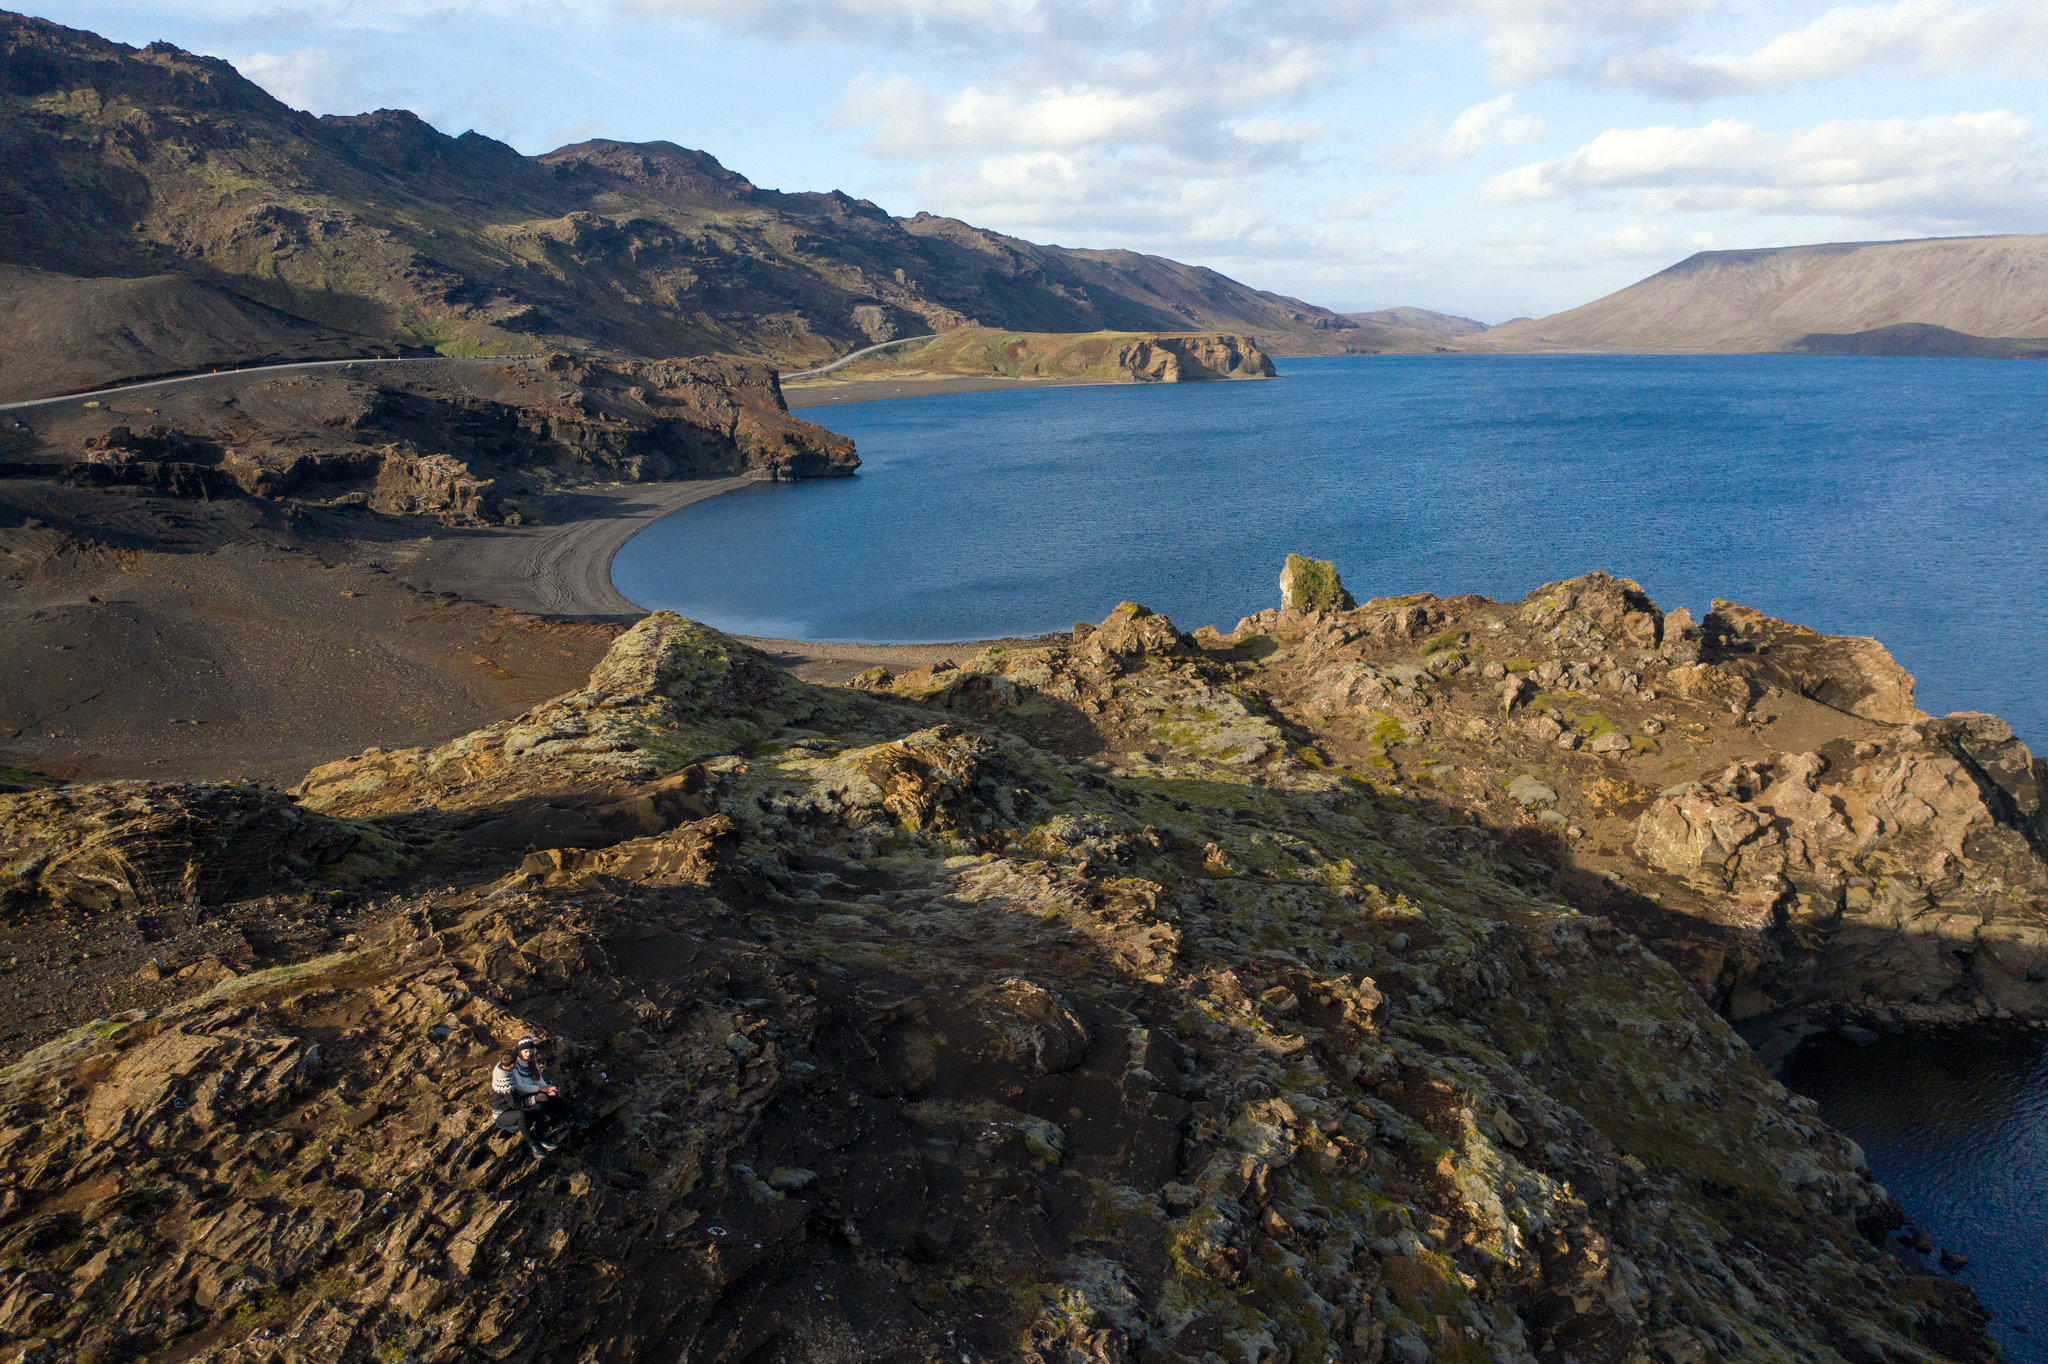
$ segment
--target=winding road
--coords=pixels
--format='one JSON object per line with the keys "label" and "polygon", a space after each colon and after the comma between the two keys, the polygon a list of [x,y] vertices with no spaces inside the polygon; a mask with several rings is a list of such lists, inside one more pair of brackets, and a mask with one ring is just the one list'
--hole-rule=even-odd
{"label": "winding road", "polygon": [[0,403],[0,411],[27,409],[64,403],[97,401],[121,394],[224,377],[378,365],[433,363],[471,363],[488,362],[500,364],[524,363],[539,357],[462,357],[428,356],[424,357],[386,357],[294,362],[223,370],[151,380],[51,397]]}

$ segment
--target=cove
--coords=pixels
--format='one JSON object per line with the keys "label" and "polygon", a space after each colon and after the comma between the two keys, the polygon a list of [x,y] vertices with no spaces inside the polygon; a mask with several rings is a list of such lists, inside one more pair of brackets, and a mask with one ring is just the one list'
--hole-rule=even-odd
{"label": "cove", "polygon": [[1040,633],[1103,617],[1119,600],[1140,600],[1186,629],[1236,620],[1277,600],[1276,573],[1288,551],[1334,559],[1355,596],[1475,592],[1510,601],[1540,584],[1600,567],[1639,580],[1664,609],[1687,606],[1699,617],[1715,595],[1830,633],[1876,635],[1917,678],[1923,709],[1996,712],[2037,748],[2048,742],[2048,691],[2033,677],[2048,641],[2040,531],[2048,505],[2047,366],[2027,362],[1775,356],[1338,357],[1282,360],[1277,381],[1030,389],[851,404],[801,414],[855,440],[865,465],[856,479],[755,488],[689,506],[635,537],[614,560],[614,581],[627,598],[739,633],[799,639],[919,643]]}
{"label": "cove", "polygon": [[[1875,1175],[1940,1246],[1954,1247],[1972,1258],[1958,1276],[1975,1290],[1993,1317],[1992,1332],[2010,1364],[2048,1364],[2048,1037],[2040,1030],[1990,1027],[1975,1030],[1887,1037],[1864,1049],[1830,1036],[1802,1050],[1791,1062],[1788,1084],[1817,1102],[1823,1119],[1862,1145]],[[1933,1270],[1933,1255],[1919,1262]]]}

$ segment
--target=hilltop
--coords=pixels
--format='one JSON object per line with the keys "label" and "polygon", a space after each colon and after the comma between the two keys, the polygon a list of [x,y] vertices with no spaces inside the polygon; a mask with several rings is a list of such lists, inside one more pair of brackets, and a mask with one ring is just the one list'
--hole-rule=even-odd
{"label": "hilltop", "polygon": [[[365,354],[403,344],[453,354],[591,351],[648,356],[719,354],[812,365],[879,340],[971,325],[1056,332],[1222,330],[1250,334],[1260,345],[1329,350],[1355,325],[1337,314],[1156,255],[1043,246],[926,213],[903,219],[842,193],[787,193],[758,187],[708,154],[669,143],[584,142],[531,158],[473,131],[451,138],[403,110],[318,118],[290,109],[224,63],[157,42],[139,50],[35,18],[0,14],[0,159],[12,169],[0,186],[0,263],[43,272],[0,277],[0,303],[17,317],[0,357],[16,394],[59,391],[81,372],[66,317],[108,291],[85,280],[185,276],[311,325],[300,352],[353,336]],[[239,362],[279,351],[268,335],[172,352],[106,355],[91,372],[98,380]],[[35,309],[8,301],[33,278]],[[147,307],[184,296],[158,288]],[[61,374],[40,357],[64,351]]]}
{"label": "hilltop", "polygon": [[2024,343],[2048,337],[2048,234],[1839,244],[1698,253],[1642,281],[1581,307],[1543,318],[1508,323],[1467,340],[1473,349],[1530,350],[1676,350],[1948,355],[2027,354],[2042,348]]}

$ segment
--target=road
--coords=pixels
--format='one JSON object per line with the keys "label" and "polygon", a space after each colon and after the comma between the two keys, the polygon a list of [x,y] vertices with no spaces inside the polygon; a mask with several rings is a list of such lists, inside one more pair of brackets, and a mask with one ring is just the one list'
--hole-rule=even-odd
{"label": "road", "polygon": [[0,411],[18,410],[71,402],[96,401],[121,394],[229,376],[396,364],[412,364],[437,361],[461,363],[491,362],[500,364],[521,363],[538,357],[412,357],[368,358],[298,362],[211,371],[204,373],[147,381],[53,397],[0,404]]}
{"label": "road", "polygon": [[[0,411],[20,410],[70,402],[96,401],[123,394],[225,376],[291,372],[378,365],[409,364],[433,361],[510,364],[527,362],[540,357],[522,356],[489,356],[467,357],[426,356],[412,357],[367,358],[297,362],[232,369],[153,380],[38,399],[0,403]],[[876,351],[912,342],[933,339],[936,333],[924,336],[898,339],[857,350],[824,367],[779,376],[783,381],[820,376]]]}
{"label": "road", "polygon": [[782,382],[813,377],[828,373],[862,357],[881,350],[918,341],[934,340],[938,334],[928,334],[921,336],[895,339],[857,350],[823,367],[779,375]]}

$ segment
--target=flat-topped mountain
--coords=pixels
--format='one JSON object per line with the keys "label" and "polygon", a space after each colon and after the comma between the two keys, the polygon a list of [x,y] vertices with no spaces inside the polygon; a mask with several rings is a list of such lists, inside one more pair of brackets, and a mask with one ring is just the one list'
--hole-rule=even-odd
{"label": "flat-topped mountain", "polygon": [[[0,227],[0,263],[39,268],[39,298],[74,278],[185,275],[371,344],[432,346],[448,353],[516,353],[560,349],[665,356],[714,353],[814,363],[879,340],[969,325],[1063,332],[1229,330],[1297,349],[1321,349],[1354,326],[1337,314],[1156,255],[1038,245],[925,213],[904,219],[842,193],[785,193],[759,188],[706,153],[667,143],[586,142],[532,158],[474,132],[451,138],[403,110],[320,118],[290,109],[224,63],[160,43],[138,50],[31,17],[0,14]],[[100,380],[247,360],[276,347],[222,345],[216,358],[138,356],[101,366]],[[35,321],[12,328],[0,364],[19,372],[51,345]],[[55,325],[72,309],[62,301],[35,311]]]}
{"label": "flat-topped mountain", "polygon": [[[1475,347],[1522,350],[1604,350],[1811,351],[1895,354],[1982,354],[1985,337],[2010,342],[2048,336],[2048,235],[2013,235],[1701,252],[1623,290],[1567,312],[1503,325],[1471,339]],[[1920,329],[1863,345],[1848,336],[1917,325]],[[1994,346],[1993,354],[2027,353],[2027,346]]]}

